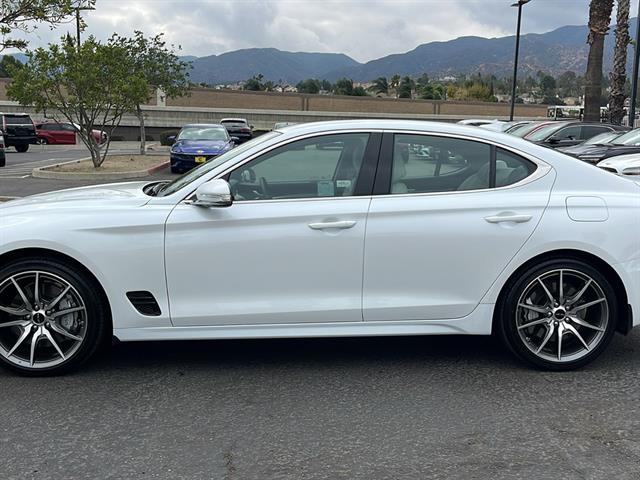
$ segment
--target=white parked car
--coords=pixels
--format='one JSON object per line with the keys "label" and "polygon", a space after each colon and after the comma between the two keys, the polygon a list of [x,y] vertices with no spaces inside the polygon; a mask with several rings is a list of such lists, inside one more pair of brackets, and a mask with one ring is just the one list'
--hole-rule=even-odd
{"label": "white parked car", "polygon": [[478,126],[486,125],[495,123],[500,121],[496,119],[491,120],[487,119],[464,119],[457,122],[457,123],[461,125]]}
{"label": "white parked car", "polygon": [[635,154],[621,155],[605,159],[597,164],[598,167],[610,172],[625,176],[633,176],[640,179],[640,154]]}
{"label": "white parked car", "polygon": [[603,351],[616,331],[627,333],[640,319],[640,185],[518,138],[472,127],[413,121],[365,120],[303,124],[263,135],[170,182],[149,181],[77,188],[11,201],[0,207],[0,362],[25,374],[56,374],[78,366],[113,336],[123,341],[146,340],[451,334],[498,335],[518,358],[539,367],[555,370],[575,368],[590,362]]}

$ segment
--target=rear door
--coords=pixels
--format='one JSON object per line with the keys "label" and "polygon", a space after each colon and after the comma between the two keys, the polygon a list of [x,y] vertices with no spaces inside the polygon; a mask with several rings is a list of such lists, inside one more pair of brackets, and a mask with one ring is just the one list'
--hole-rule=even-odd
{"label": "rear door", "polygon": [[386,133],[383,141],[379,168],[367,222],[363,284],[363,316],[366,321],[453,319],[468,315],[474,310],[491,285],[533,232],[548,202],[554,174],[546,164],[537,164],[517,154],[480,141],[455,137],[408,133]]}

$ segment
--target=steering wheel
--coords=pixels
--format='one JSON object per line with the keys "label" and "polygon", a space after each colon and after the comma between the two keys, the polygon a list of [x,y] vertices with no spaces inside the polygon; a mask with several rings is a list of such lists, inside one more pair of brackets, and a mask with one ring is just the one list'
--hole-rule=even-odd
{"label": "steering wheel", "polygon": [[267,181],[264,177],[260,177],[259,180],[260,189],[262,194],[265,198],[271,198],[269,194],[269,189]]}

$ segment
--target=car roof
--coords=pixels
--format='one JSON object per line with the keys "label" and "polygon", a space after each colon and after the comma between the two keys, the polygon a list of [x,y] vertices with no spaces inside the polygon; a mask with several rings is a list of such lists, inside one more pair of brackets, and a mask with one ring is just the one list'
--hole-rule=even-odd
{"label": "car roof", "polygon": [[186,124],[181,127],[184,128],[205,128],[203,127],[212,128],[220,128],[225,129],[223,128],[225,127],[220,124],[210,123],[212,124],[204,123],[195,123],[191,124]]}
{"label": "car roof", "polygon": [[224,118],[219,121],[221,122],[238,122],[247,123],[247,120],[243,118]]}

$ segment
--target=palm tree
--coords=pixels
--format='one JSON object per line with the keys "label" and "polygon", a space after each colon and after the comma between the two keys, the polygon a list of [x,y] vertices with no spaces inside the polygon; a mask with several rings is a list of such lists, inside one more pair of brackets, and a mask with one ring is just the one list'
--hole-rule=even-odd
{"label": "palm tree", "polygon": [[370,88],[374,93],[378,94],[385,93],[383,94],[388,94],[389,88],[389,84],[386,77],[378,77],[374,82],[374,84]]}
{"label": "palm tree", "polygon": [[613,0],[591,0],[589,14],[589,32],[587,42],[590,46],[589,51],[586,75],[584,121],[600,121],[600,110],[602,94],[602,78],[603,58],[604,38],[608,31],[613,7]]}
{"label": "palm tree", "polygon": [[398,97],[398,93],[397,90],[400,83],[401,78],[399,74],[396,74],[391,77],[389,86],[396,91],[396,98]]}
{"label": "palm tree", "polygon": [[610,75],[610,89],[609,106],[610,122],[617,124],[621,124],[624,116],[624,101],[625,97],[624,90],[626,79],[627,48],[630,42],[629,27],[630,0],[617,0],[617,23],[615,31],[615,44],[613,69]]}

